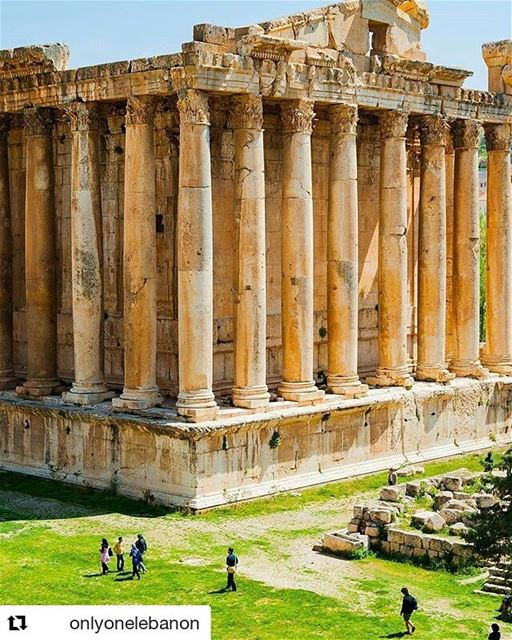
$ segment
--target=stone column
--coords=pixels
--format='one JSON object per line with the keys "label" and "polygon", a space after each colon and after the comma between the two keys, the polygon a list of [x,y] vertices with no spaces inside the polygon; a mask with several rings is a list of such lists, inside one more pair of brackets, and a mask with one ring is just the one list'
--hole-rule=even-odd
{"label": "stone column", "polygon": [[179,93],[178,106],[180,114],[180,141],[177,243],[178,257],[178,340],[179,362],[179,392],[177,404],[178,413],[195,422],[214,419],[218,412],[212,388],[213,364],[213,249],[211,171],[209,128],[210,124],[207,94],[194,90],[187,90]]}
{"label": "stone column", "polygon": [[479,359],[479,342],[480,252],[479,208],[478,152],[480,128],[478,122],[470,120],[457,120],[452,127],[455,151],[454,188],[454,229],[453,252],[453,294],[452,302],[453,322],[452,361],[449,368],[458,376],[463,377],[484,378],[488,372],[481,365]]}
{"label": "stone column", "polygon": [[57,358],[56,301],[56,218],[55,213],[52,126],[52,113],[48,110],[27,107],[25,114],[26,160],[25,228],[26,296],[27,376],[27,381],[16,390],[21,395],[41,396],[50,394],[60,386],[56,376]]}
{"label": "stone column", "polygon": [[78,103],[67,110],[72,132],[71,181],[71,231],[73,328],[75,379],[70,391],[63,394],[64,401],[80,405],[94,404],[113,397],[114,393],[108,390],[104,380],[103,320],[103,286],[101,274],[102,252],[101,196],[100,191],[99,118],[94,106]]}
{"label": "stone column", "polygon": [[264,152],[263,141],[263,112],[262,97],[249,95],[232,98],[232,122],[234,130],[234,150],[236,193],[236,214],[237,230],[235,292],[234,314],[235,318],[235,382],[233,390],[233,404],[240,407],[255,408],[267,405],[270,398],[266,384],[266,337],[265,196]]}
{"label": "stone column", "polygon": [[446,289],[446,334],[445,359],[448,365],[451,363],[452,354],[453,326],[452,310],[453,272],[453,240],[454,210],[454,162],[455,154],[453,146],[453,140],[449,126],[447,125],[445,139],[445,161],[446,183],[446,224],[447,246],[446,250],[447,254],[446,259],[447,268]]}
{"label": "stone column", "polygon": [[321,399],[325,393],[315,387],[313,367],[314,332],[313,285],[313,216],[311,139],[314,114],[313,101],[306,99],[283,102],[282,108],[283,156],[282,203],[282,332],[283,354],[283,380],[278,390],[284,399],[308,404]]}
{"label": "stone column", "polygon": [[156,297],[156,240],[155,221],[156,215],[154,129],[154,99],[150,97],[133,97],[128,98],[126,116],[126,137],[123,241],[124,245],[123,263],[124,277],[124,388],[121,396],[112,400],[115,410],[136,410],[145,409],[161,404],[162,399],[156,384],[156,338],[157,320]]}
{"label": "stone column", "polygon": [[17,386],[13,368],[13,312],[12,289],[12,245],[10,199],[8,158],[7,147],[7,137],[9,126],[8,116],[3,115],[0,120],[0,389],[9,389]]}
{"label": "stone column", "polygon": [[379,276],[379,293],[378,314],[379,318],[378,337],[379,364],[376,376],[367,380],[371,385],[412,387],[413,380],[408,371],[407,334],[407,307],[408,303],[407,286],[407,170],[406,135],[408,123],[408,113],[386,112],[380,116],[381,149],[380,154],[380,202],[378,266]]}
{"label": "stone column", "polygon": [[485,125],[485,132],[488,156],[487,183],[487,270],[486,293],[486,344],[481,361],[493,372],[505,375],[512,375],[512,194],[510,153],[511,128],[508,124]]}
{"label": "stone column", "polygon": [[346,105],[330,106],[329,115],[331,124],[329,178],[329,201],[327,239],[328,263],[327,269],[328,307],[328,387],[333,393],[352,397],[361,397],[367,393],[368,387],[360,382],[357,369],[358,361],[358,213],[356,132],[357,124],[357,107]]}
{"label": "stone column", "polygon": [[426,381],[447,382],[455,377],[447,370],[445,360],[446,304],[446,179],[445,156],[446,123],[443,117],[435,115],[422,117],[420,121],[421,153],[421,178],[420,189],[418,271],[418,357],[416,379]]}

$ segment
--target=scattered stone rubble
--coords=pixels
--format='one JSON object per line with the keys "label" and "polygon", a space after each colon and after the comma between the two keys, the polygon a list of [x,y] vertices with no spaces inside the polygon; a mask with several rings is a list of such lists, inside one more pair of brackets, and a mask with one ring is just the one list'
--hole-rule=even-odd
{"label": "scattered stone rubble", "polygon": [[[414,480],[400,485],[383,487],[378,498],[353,507],[353,517],[346,529],[323,536],[322,550],[350,556],[363,549],[373,549],[392,555],[400,555],[410,558],[427,557],[431,559],[445,558],[455,563],[472,555],[472,545],[460,539],[468,532],[472,517],[478,510],[492,507],[496,502],[495,495],[484,493],[469,494],[465,490],[480,475],[463,468],[455,472],[418,481]],[[432,494],[432,510],[419,509],[411,514],[410,523],[418,531],[403,530],[398,522],[408,507],[413,505],[416,496]],[[449,531],[450,535],[436,536],[440,531]]]}

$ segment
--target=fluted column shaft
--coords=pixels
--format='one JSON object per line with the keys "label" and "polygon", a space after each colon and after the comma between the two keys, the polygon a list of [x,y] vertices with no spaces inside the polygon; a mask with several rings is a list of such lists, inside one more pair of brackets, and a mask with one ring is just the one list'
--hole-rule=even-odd
{"label": "fluted column shaft", "polygon": [[479,203],[478,168],[479,124],[475,121],[467,120],[457,120],[452,127],[455,152],[454,187],[454,229],[453,252],[453,294],[452,301],[453,323],[453,353],[450,368],[457,376],[482,378],[488,373],[481,365],[479,359],[479,341],[480,256]]}
{"label": "fluted column shaft", "polygon": [[9,126],[9,122],[6,116],[2,116],[0,123],[0,389],[7,389],[15,387],[16,383],[13,367],[13,313],[12,290],[12,244],[9,176],[7,145],[7,137]]}
{"label": "fluted column shaft", "polygon": [[207,94],[194,90],[186,90],[179,94],[178,106],[180,117],[179,196],[178,203],[178,328],[179,350],[179,392],[177,406],[179,413],[193,422],[214,419],[218,412],[212,388],[213,362],[213,245],[210,141],[209,136],[210,119]]}
{"label": "fluted column shaft", "polygon": [[360,382],[357,369],[358,363],[358,212],[356,131],[357,125],[357,107],[346,105],[337,105],[330,108],[329,113],[331,126],[329,176],[329,197],[327,242],[328,262],[327,266],[328,360],[328,387],[334,393],[347,396],[360,397],[367,393],[368,387]]}
{"label": "fluted column shaft", "polygon": [[408,372],[407,337],[407,245],[406,237],[407,225],[407,172],[406,135],[408,123],[408,114],[399,112],[385,112],[380,117],[381,148],[380,153],[380,202],[378,267],[379,275],[378,339],[379,363],[376,376],[367,381],[379,386],[412,386],[413,380]]}
{"label": "fluted column shaft", "polygon": [[282,331],[283,353],[283,380],[278,390],[284,399],[305,403],[310,403],[322,398],[323,394],[315,385],[313,367],[314,332],[313,283],[313,212],[312,189],[311,139],[314,114],[313,102],[305,99],[282,103],[283,160],[282,209]]}
{"label": "fluted column shaft", "polygon": [[154,99],[150,97],[130,97],[127,102],[126,123],[123,244],[124,294],[124,387],[122,395],[112,400],[115,410],[138,410],[148,408],[163,403],[156,382],[156,340],[157,320],[156,297],[156,243],[155,220],[156,214],[154,128]]}
{"label": "fluted column shaft", "polygon": [[232,122],[234,130],[234,158],[235,166],[237,235],[234,315],[235,319],[235,378],[233,392],[233,404],[240,407],[255,408],[267,405],[270,398],[266,384],[266,317],[265,222],[265,187],[263,129],[263,107],[261,97],[248,95],[232,98]]}
{"label": "fluted column shaft", "polygon": [[453,309],[452,305],[453,289],[453,269],[454,217],[454,155],[453,141],[449,127],[447,127],[445,139],[445,162],[446,184],[446,227],[447,245],[446,250],[447,256],[446,261],[447,267],[446,288],[446,334],[445,359],[448,365],[452,358],[453,326]]}
{"label": "fluted column shaft", "polygon": [[54,193],[53,145],[52,140],[52,118],[50,110],[28,108],[25,112],[26,153],[25,236],[27,369],[27,380],[22,386],[17,388],[17,393],[38,396],[49,394],[59,386],[56,376],[57,360],[56,298],[56,223]]}
{"label": "fluted column shaft", "polygon": [[510,125],[485,125],[485,132],[488,156],[487,173],[487,268],[486,295],[486,343],[482,359],[483,363],[493,372],[508,375],[512,375],[512,191],[510,153],[511,131]]}
{"label": "fluted column shaft", "polygon": [[101,274],[102,248],[99,141],[99,126],[98,115],[93,106],[78,103],[67,110],[72,132],[71,177],[71,233],[73,332],[75,377],[71,391],[63,394],[64,401],[80,405],[95,404],[113,396],[113,392],[109,392],[104,381],[103,318],[103,287]]}
{"label": "fluted column shaft", "polygon": [[446,369],[445,360],[446,301],[446,178],[445,153],[446,121],[440,116],[425,116],[420,120],[421,154],[420,210],[419,217],[418,320],[418,358],[416,376],[418,380],[446,382],[455,376]]}

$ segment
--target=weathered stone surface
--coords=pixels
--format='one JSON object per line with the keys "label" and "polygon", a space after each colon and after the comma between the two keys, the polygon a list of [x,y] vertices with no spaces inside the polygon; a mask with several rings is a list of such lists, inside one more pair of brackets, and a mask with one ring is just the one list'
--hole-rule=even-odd
{"label": "weathered stone surface", "polygon": [[464,512],[463,510],[449,509],[445,508],[440,511],[439,514],[449,525],[457,523],[462,521]]}
{"label": "weathered stone surface", "polygon": [[498,500],[496,496],[492,494],[484,493],[477,493],[472,496],[476,504],[479,509],[487,509],[492,507],[496,504]]}
{"label": "weathered stone surface", "polygon": [[405,485],[396,485],[394,486],[387,486],[382,488],[380,492],[380,499],[384,501],[391,502],[399,502],[404,494],[405,492]]}
{"label": "weathered stone surface", "polygon": [[436,495],[435,494],[433,505],[435,510],[441,510],[448,502],[452,500],[454,494],[450,491],[442,491]]}
{"label": "weathered stone surface", "polygon": [[450,526],[450,533],[455,536],[464,537],[469,531],[470,530],[468,526],[461,522],[458,522]]}
{"label": "weathered stone surface", "polygon": [[411,520],[413,525],[422,527],[425,532],[435,532],[441,530],[445,526],[446,522],[442,516],[439,513],[427,511],[420,511],[412,515]]}
{"label": "weathered stone surface", "polygon": [[469,512],[473,512],[474,509],[468,502],[459,500],[452,499],[445,503],[445,507],[446,509],[462,511]]}

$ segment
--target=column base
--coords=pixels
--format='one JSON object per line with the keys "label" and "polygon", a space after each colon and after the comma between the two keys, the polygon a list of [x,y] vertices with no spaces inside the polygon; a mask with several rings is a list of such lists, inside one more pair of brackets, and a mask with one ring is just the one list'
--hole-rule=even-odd
{"label": "column base", "polygon": [[357,376],[341,376],[331,375],[327,374],[327,385],[329,390],[334,394],[344,396],[348,398],[355,398],[364,397],[368,392],[368,386],[362,383]]}
{"label": "column base", "polygon": [[91,387],[78,387],[73,386],[70,391],[65,392],[62,394],[62,398],[65,403],[83,406],[97,404],[111,399],[115,396],[115,392],[110,390],[103,385],[99,385],[97,388]]}
{"label": "column base", "polygon": [[112,399],[112,406],[115,411],[139,411],[162,405],[163,399],[157,388],[144,390],[138,390],[124,389],[120,397]]}
{"label": "column base", "polygon": [[451,372],[443,365],[418,365],[415,375],[415,379],[419,381],[433,382],[444,383],[448,383],[455,378],[455,374]]}
{"label": "column base", "polygon": [[494,356],[486,354],[482,354],[481,361],[482,363],[490,372],[506,376],[512,376],[512,358],[508,356]]}
{"label": "column base", "polygon": [[15,388],[16,393],[21,396],[26,396],[41,397],[51,395],[54,393],[61,393],[66,390],[65,386],[61,384],[59,380],[55,379],[45,379],[43,380],[28,380]]}
{"label": "column base", "polygon": [[233,387],[232,392],[232,397],[233,405],[241,408],[254,409],[267,406],[269,404],[270,396],[266,385],[260,385],[262,386],[246,387]]}
{"label": "column base", "polygon": [[489,377],[489,370],[482,366],[479,361],[453,360],[450,366],[450,371],[454,373],[456,377],[463,377],[481,380]]}
{"label": "column base", "polygon": [[16,389],[17,384],[18,380],[14,374],[14,371],[10,370],[11,371],[4,371],[0,372],[0,390]]}
{"label": "column base", "polygon": [[178,414],[191,422],[203,422],[217,419],[219,409],[214,396],[211,390],[204,389],[193,392],[185,392],[183,391],[179,393],[176,405]]}
{"label": "column base", "polygon": [[317,388],[313,380],[312,381],[302,382],[287,382],[283,381],[278,388],[278,392],[285,400],[297,402],[302,405],[309,405],[318,403],[322,401],[325,395],[324,391]]}
{"label": "column base", "polygon": [[395,369],[386,369],[378,368],[375,376],[366,378],[366,381],[369,385],[381,387],[389,387],[398,386],[408,389],[412,388],[414,381],[413,377],[409,373],[407,367],[402,367]]}

